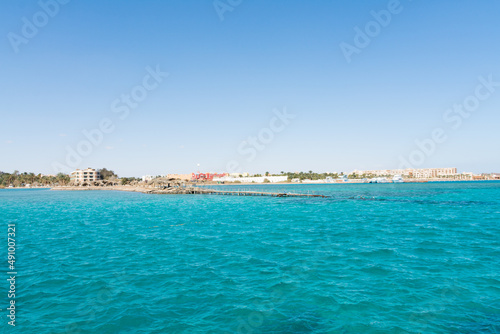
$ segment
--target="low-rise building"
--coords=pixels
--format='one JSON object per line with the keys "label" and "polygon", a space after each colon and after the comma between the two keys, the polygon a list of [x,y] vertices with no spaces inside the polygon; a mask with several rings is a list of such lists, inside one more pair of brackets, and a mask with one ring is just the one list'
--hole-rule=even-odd
{"label": "low-rise building", "polygon": [[225,176],[221,177],[213,177],[213,181],[216,182],[230,182],[253,183],[268,183],[266,182],[272,183],[285,182],[289,179],[288,178],[287,176],[273,176],[251,177],[238,177]]}
{"label": "low-rise building", "polygon": [[192,181],[213,181],[215,177],[220,178],[225,177],[228,175],[225,173],[220,174],[216,173],[201,173],[197,172],[199,173],[192,173],[191,178]]}
{"label": "low-rise building", "polygon": [[142,181],[145,182],[150,181],[154,179],[154,176],[150,175],[146,175],[142,176]]}
{"label": "low-rise building", "polygon": [[457,176],[457,168],[423,168],[419,169],[411,168],[406,169],[378,170],[367,170],[363,171],[359,170],[352,171],[350,175],[354,174],[359,175],[389,176],[401,175],[403,176],[415,178],[442,178],[453,177]]}
{"label": "low-rise building", "polygon": [[248,177],[251,175],[248,173],[232,173],[230,174],[229,175],[229,176],[234,177]]}
{"label": "low-rise building", "polygon": [[100,172],[94,169],[88,168],[84,170],[77,169],[70,174],[70,180],[73,182],[79,183],[86,182],[92,182],[100,180]]}

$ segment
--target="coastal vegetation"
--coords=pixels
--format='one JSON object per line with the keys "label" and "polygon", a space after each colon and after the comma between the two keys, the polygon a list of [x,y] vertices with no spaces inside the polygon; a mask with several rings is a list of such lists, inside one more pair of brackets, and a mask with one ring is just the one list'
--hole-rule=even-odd
{"label": "coastal vegetation", "polygon": [[118,177],[118,175],[114,173],[114,171],[106,169],[107,168],[103,168],[98,170],[100,174],[101,179],[104,180],[117,179]]}
{"label": "coastal vegetation", "polygon": [[[40,173],[36,174],[32,172],[20,172],[16,170],[12,173],[0,172],[0,188],[19,187],[43,187],[66,186],[74,184],[72,183],[69,175],[63,173],[59,173],[56,175],[45,175]],[[103,168],[99,170],[100,174],[100,181],[94,181],[109,185],[113,185],[117,184],[126,185],[134,184],[143,181],[139,178],[133,177],[125,177],[119,178],[117,174],[114,171]]]}
{"label": "coastal vegetation", "polygon": [[142,179],[134,177],[124,177],[120,179],[121,185],[127,185],[135,183],[143,181],[142,180]]}
{"label": "coastal vegetation", "polygon": [[12,186],[13,187],[22,187],[28,185],[35,187],[42,186],[66,185],[70,182],[70,178],[68,175],[61,173],[56,174],[58,175],[47,175],[37,174],[30,172],[25,172],[21,173],[17,170],[11,173],[0,172],[0,187],[4,188]]}
{"label": "coastal vegetation", "polygon": [[316,173],[312,171],[308,171],[310,172],[281,172],[282,174],[280,175],[285,175],[287,176],[289,181],[293,179],[306,180],[306,179],[311,180],[319,180],[324,179],[327,177],[338,178],[340,174],[334,173]]}

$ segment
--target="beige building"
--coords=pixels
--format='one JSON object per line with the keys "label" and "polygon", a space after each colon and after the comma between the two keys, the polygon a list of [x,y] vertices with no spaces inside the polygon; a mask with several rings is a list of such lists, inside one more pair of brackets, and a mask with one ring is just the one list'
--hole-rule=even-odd
{"label": "beige building", "polygon": [[457,168],[432,168],[428,169],[416,169],[412,170],[409,176],[412,176],[416,178],[435,178],[453,176],[457,175]]}
{"label": "beige building", "polygon": [[363,171],[357,170],[353,171],[351,174],[355,173],[357,175],[363,175],[386,176],[390,176],[399,175],[416,178],[435,178],[455,176],[457,175],[457,168],[435,168],[415,169],[410,168],[406,169],[380,170],[367,170]]}
{"label": "beige building", "polygon": [[70,180],[74,182],[91,182],[100,180],[100,172],[95,170],[95,169],[88,168],[84,170],[77,169],[70,174]]}

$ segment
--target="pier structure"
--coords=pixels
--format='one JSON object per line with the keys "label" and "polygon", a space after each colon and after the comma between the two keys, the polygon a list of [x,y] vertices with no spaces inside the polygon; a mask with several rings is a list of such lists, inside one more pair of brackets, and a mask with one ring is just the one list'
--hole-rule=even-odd
{"label": "pier structure", "polygon": [[215,190],[211,190],[210,194],[214,195],[239,196],[259,196],[282,197],[311,197],[328,198],[329,196],[314,194],[301,194],[281,192],[267,192],[247,191],[243,191]]}
{"label": "pier structure", "polygon": [[263,191],[245,190],[228,190],[200,187],[195,183],[174,178],[160,177],[152,180],[141,182],[134,182],[128,185],[120,185],[104,181],[98,181],[83,183],[77,183],[66,186],[61,186],[50,188],[53,190],[72,190],[76,191],[85,190],[108,190],[123,191],[138,192],[146,194],[165,194],[178,195],[185,194],[208,195],[241,196],[263,196],[283,198],[285,197],[322,198],[327,198],[331,196],[311,193],[304,194],[273,190],[268,192]]}
{"label": "pier structure", "polygon": [[210,189],[195,187],[186,187],[184,188],[178,188],[156,189],[145,190],[144,192],[150,194],[188,194],[211,195],[234,196],[257,196],[280,197],[300,197],[323,198],[328,198],[329,196],[322,195],[318,194],[303,194],[283,192],[263,192],[259,191],[237,190],[220,190]]}

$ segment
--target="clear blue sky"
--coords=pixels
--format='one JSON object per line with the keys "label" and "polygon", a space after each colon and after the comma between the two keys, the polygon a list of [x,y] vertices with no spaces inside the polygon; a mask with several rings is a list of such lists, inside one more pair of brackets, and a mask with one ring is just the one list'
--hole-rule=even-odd
{"label": "clear blue sky", "polygon": [[[225,171],[230,161],[237,161],[241,171],[342,171],[399,167],[401,157],[408,157],[418,148],[415,141],[430,138],[433,129],[442,128],[448,138],[423,159],[418,167],[458,167],[460,171],[500,172],[500,158],[497,147],[500,140],[500,86],[459,124],[443,120],[446,110],[474,95],[480,76],[500,81],[499,2],[450,0],[437,2],[402,0],[388,23],[372,31],[369,45],[360,47],[348,62],[341,49],[341,42],[355,46],[355,26],[364,31],[374,19],[370,12],[386,10],[392,1],[285,1],[245,0],[233,7],[223,0],[232,10],[218,13],[212,1],[72,1],[59,5],[58,13],[48,16],[37,1],[16,0],[0,2],[0,110],[2,117],[0,137],[0,171],[14,170],[53,173],[54,162],[73,168],[66,161],[69,148],[75,149],[86,139],[82,131],[96,129],[106,117],[113,122],[113,128],[75,167],[111,168],[121,176],[197,171]],[[155,68],[170,74],[122,120],[113,110],[112,103],[142,83],[148,68]],[[264,143],[253,159],[248,151],[252,146],[243,142],[250,136],[266,135],[275,109],[285,109],[296,117]],[[36,34],[24,26],[37,21]],[[46,7],[55,12],[54,5]]]}

